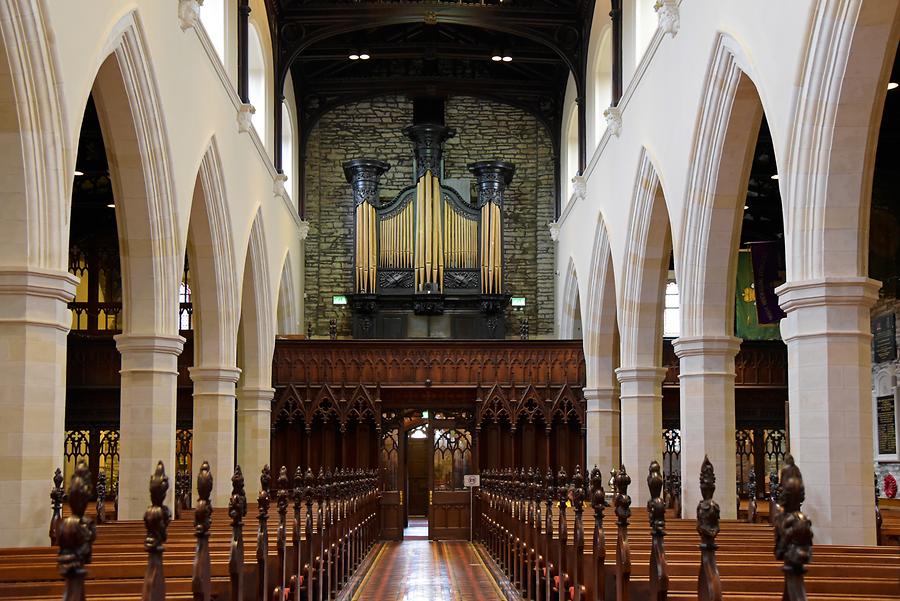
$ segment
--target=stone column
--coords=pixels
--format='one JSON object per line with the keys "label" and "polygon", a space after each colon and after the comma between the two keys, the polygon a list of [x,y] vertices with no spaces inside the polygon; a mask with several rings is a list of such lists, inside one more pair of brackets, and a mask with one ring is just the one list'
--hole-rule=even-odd
{"label": "stone column", "polygon": [[782,336],[788,347],[789,423],[790,450],[804,477],[806,499],[803,508],[813,521],[817,542],[829,544],[852,545],[874,545],[876,541],[873,490],[873,452],[871,382],[871,339],[870,308],[875,301],[880,284],[867,278],[849,277],[829,277],[821,279],[789,282],[776,289],[781,306],[788,316],[781,321]]}
{"label": "stone column", "polygon": [[[662,463],[662,395],[661,386],[667,370],[661,367],[623,367],[616,370],[621,389],[621,418],[622,460],[628,472],[638,485],[629,490],[635,507],[644,506],[649,498],[649,492],[646,486],[641,486],[641,475],[645,473],[653,460]],[[634,474],[639,475],[635,480]]]}
{"label": "stone column", "polygon": [[587,388],[582,391],[586,399],[587,455],[586,467],[588,471],[596,465],[606,474],[609,469],[620,466],[620,402],[615,388]]}
{"label": "stone column", "polygon": [[270,460],[271,426],[271,406],[275,390],[271,388],[251,388],[243,387],[238,392],[237,410],[238,428],[237,446],[238,454],[238,462],[245,474],[253,473],[257,474],[263,465],[269,464]]}
{"label": "stone column", "polygon": [[28,268],[0,267],[0,416],[0,497],[6,518],[0,522],[0,546],[45,546],[49,544],[49,489],[53,473],[57,467],[62,467],[65,420],[67,334],[72,320],[67,304],[74,296],[78,278],[66,272]]}
{"label": "stone column", "polygon": [[200,467],[203,461],[208,461],[213,475],[214,488],[211,496],[214,506],[222,507],[227,506],[231,491],[230,477],[234,469],[235,397],[235,386],[241,372],[237,367],[217,366],[215,367],[194,367],[189,370],[194,385],[193,402],[192,470],[194,477],[192,482],[196,483]]}
{"label": "stone column", "polygon": [[736,487],[735,431],[734,360],[740,346],[740,339],[729,336],[680,337],[674,341],[675,354],[680,358],[680,414],[682,494],[682,506],[687,517],[691,517],[701,498],[697,480],[704,457],[708,456],[715,469],[717,478],[716,500],[720,506],[722,519],[736,519]]}
{"label": "stone column", "polygon": [[178,373],[177,360],[182,350],[185,339],[177,335],[153,335],[124,334],[114,337],[121,355],[119,519],[142,519],[149,501],[148,482],[159,460],[163,460],[170,483],[167,503],[170,507],[174,499],[176,412],[176,393]]}

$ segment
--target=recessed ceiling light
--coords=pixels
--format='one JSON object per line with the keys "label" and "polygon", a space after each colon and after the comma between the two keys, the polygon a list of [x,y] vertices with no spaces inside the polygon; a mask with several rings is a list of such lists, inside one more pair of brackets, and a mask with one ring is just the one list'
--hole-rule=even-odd
{"label": "recessed ceiling light", "polygon": [[364,60],[369,60],[370,58],[370,54],[366,51],[362,51],[359,55],[359,59]]}
{"label": "recessed ceiling light", "polygon": [[770,179],[775,180],[779,180],[780,176],[777,173],[770,176]]}
{"label": "recessed ceiling light", "polygon": [[108,206],[106,207],[111,208],[115,208],[115,204],[114,203],[110,203],[106,205]]}
{"label": "recessed ceiling light", "polygon": [[900,87],[900,83],[896,82],[889,82],[887,88],[889,91],[898,88],[899,85]]}
{"label": "recessed ceiling light", "polygon": [[351,51],[348,58],[355,61],[360,59],[360,55],[355,51]]}
{"label": "recessed ceiling light", "polygon": [[82,176],[85,174],[81,171],[76,169],[74,172],[74,175],[77,176]]}
{"label": "recessed ceiling light", "polygon": [[511,56],[509,55],[504,55],[502,58],[503,62],[510,62],[513,60]]}
{"label": "recessed ceiling light", "polygon": [[496,52],[492,55],[491,60],[495,62],[499,62],[503,60],[503,57],[497,52]]}
{"label": "recessed ceiling light", "polygon": [[749,209],[749,205],[744,205],[744,210],[748,210]]}

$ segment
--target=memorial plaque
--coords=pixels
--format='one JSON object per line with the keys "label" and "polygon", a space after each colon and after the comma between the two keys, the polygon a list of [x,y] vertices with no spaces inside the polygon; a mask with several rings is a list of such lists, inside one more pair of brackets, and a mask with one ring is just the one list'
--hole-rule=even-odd
{"label": "memorial plaque", "polygon": [[895,314],[891,313],[875,318],[872,322],[874,361],[876,363],[894,361],[897,355]]}
{"label": "memorial plaque", "polygon": [[893,395],[879,396],[876,403],[877,418],[878,453],[882,455],[895,455],[897,451],[895,401]]}

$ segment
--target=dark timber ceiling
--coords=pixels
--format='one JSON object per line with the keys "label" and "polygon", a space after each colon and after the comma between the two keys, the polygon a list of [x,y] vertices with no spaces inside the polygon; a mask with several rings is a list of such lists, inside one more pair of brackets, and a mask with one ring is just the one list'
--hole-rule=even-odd
{"label": "dark timber ceiling", "polygon": [[[571,71],[582,90],[585,55],[594,0],[487,0],[479,2],[363,0],[267,0],[276,46],[276,61],[282,81],[290,71],[298,100],[302,139],[321,116],[338,105],[380,95],[438,96],[473,95],[517,106],[537,116],[553,133],[558,135],[567,78]],[[367,50],[372,59],[351,61],[347,58],[351,49]],[[512,62],[493,62],[490,55],[499,49],[513,57]]]}

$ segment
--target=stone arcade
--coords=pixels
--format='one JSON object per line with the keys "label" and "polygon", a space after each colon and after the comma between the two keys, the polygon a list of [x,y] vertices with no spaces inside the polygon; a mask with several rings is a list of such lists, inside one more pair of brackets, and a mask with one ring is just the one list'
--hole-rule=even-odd
{"label": "stone arcade", "polygon": [[546,601],[674,599],[893,600],[900,590],[900,465],[897,314],[900,310],[900,60],[900,0],[799,0],[761,5],[731,0],[96,0],[0,0],[0,129],[3,179],[0,227],[0,598],[233,599],[523,599]]}

